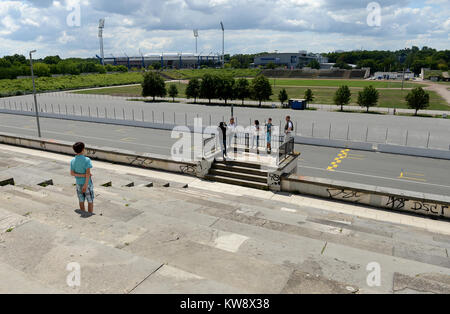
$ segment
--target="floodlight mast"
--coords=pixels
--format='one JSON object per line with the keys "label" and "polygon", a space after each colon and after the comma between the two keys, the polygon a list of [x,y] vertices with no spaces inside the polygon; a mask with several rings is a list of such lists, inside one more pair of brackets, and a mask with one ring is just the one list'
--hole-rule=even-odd
{"label": "floodlight mast", "polygon": [[99,20],[99,31],[98,35],[100,43],[100,50],[101,62],[103,66],[104,64],[104,53],[103,36],[103,32],[105,25],[105,19],[103,18]]}
{"label": "floodlight mast", "polygon": [[224,67],[225,63],[224,57],[225,55],[225,30],[223,22],[222,21],[220,22],[223,34],[222,47],[222,67]]}
{"label": "floodlight mast", "polygon": [[198,38],[199,36],[198,29],[194,29],[193,32],[194,32],[195,42],[195,50],[197,56],[198,53]]}

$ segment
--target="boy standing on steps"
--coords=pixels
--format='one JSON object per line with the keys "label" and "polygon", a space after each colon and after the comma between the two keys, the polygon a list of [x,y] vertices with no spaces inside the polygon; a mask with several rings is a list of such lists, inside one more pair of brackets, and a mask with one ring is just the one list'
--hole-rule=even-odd
{"label": "boy standing on steps", "polygon": [[91,178],[91,169],[93,168],[91,160],[88,157],[84,156],[85,152],[85,144],[81,142],[73,144],[73,149],[76,154],[75,158],[71,161],[71,175],[76,178],[76,187],[80,206],[80,210],[84,213],[86,213],[85,206],[85,201],[89,202],[88,203],[88,208],[89,214],[93,214],[94,210],[94,195],[93,184]]}

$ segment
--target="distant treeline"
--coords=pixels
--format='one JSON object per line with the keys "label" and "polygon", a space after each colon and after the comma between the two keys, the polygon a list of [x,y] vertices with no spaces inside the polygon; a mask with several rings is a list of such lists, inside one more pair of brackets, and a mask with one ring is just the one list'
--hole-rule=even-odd
{"label": "distant treeline", "polygon": [[[48,77],[52,75],[65,74],[74,75],[78,75],[82,73],[96,73],[103,74],[107,72],[126,72],[129,70],[124,66],[115,66],[109,65],[103,66],[95,59],[82,59],[76,58],[66,59],[62,59],[58,56],[48,56],[43,59],[33,60],[33,67],[35,75],[39,77]],[[24,55],[6,56],[0,59],[0,79],[15,79],[20,76],[31,76],[30,62]]]}
{"label": "distant treeline", "polygon": [[450,60],[450,50],[440,51],[427,47],[420,49],[415,46],[411,48],[390,52],[392,51],[357,51],[323,54],[328,57],[330,63],[335,63],[343,69],[349,64],[356,64],[359,68],[366,67],[370,67],[372,72],[383,71],[402,71],[404,68],[409,69],[416,74],[420,74],[422,68],[428,68],[435,70],[448,71]]}

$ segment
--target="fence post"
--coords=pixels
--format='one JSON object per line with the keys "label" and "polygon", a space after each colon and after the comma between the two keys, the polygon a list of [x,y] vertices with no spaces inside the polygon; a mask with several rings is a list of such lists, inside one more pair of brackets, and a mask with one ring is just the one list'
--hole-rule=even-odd
{"label": "fence post", "polygon": [[80,106],[80,115],[83,116],[83,109],[81,105]]}
{"label": "fence post", "polygon": [[105,106],[105,119],[107,119],[107,108]]}
{"label": "fence post", "polygon": [[330,122],[329,133],[329,140],[331,140],[332,125]]}
{"label": "fence post", "polygon": [[312,133],[312,138],[314,138],[314,134],[315,122],[313,122],[312,125],[312,132],[311,135]]}
{"label": "fence post", "polygon": [[142,122],[145,122],[144,115],[144,111],[142,108]]}
{"label": "fence post", "polygon": [[408,146],[408,140],[409,134],[409,130],[407,130],[406,137],[405,147],[406,146]]}
{"label": "fence post", "polygon": [[152,111],[152,120],[154,124],[155,122],[155,117],[153,109]]}
{"label": "fence post", "polygon": [[367,129],[366,134],[366,138],[365,142],[368,142],[369,128],[368,126]]}
{"label": "fence post", "polygon": [[185,113],[185,126],[187,126],[188,125],[187,120],[187,113]]}
{"label": "fence post", "polygon": [[88,106],[88,110],[89,118],[91,117],[91,113],[90,106]]}
{"label": "fence post", "polygon": [[389,128],[387,128],[386,133],[386,137],[385,144],[389,143],[388,142]]}
{"label": "fence post", "polygon": [[115,121],[116,119],[116,110],[114,106],[113,111]]}
{"label": "fence post", "polygon": [[99,118],[99,111],[98,106],[96,107],[97,113],[97,118]]}
{"label": "fence post", "polygon": [[176,125],[176,114],[174,111],[174,125]]}
{"label": "fence post", "polygon": [[429,132],[428,132],[427,147],[428,148],[429,148],[430,140],[431,133]]}
{"label": "fence post", "polygon": [[61,113],[61,111],[60,104],[58,104],[58,109],[60,115]]}
{"label": "fence post", "polygon": [[123,107],[123,120],[125,120],[125,109]]}
{"label": "fence post", "polygon": [[134,109],[132,109],[132,120],[135,121]]}
{"label": "fence post", "polygon": [[68,111],[67,104],[65,106],[66,111],[66,115],[68,115]]}
{"label": "fence post", "polygon": [[165,112],[163,112],[163,121],[162,121],[164,125],[165,123]]}
{"label": "fence post", "polygon": [[349,141],[350,125],[348,125],[347,134],[347,141]]}

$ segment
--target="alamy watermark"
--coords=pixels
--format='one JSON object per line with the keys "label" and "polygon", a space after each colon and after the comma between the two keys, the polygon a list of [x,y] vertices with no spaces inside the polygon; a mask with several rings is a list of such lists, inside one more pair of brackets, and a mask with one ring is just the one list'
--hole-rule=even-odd
{"label": "alamy watermark", "polygon": [[[233,156],[239,154],[241,161],[248,161],[251,155],[246,153],[255,153],[259,158],[268,157],[266,165],[269,168],[277,168],[279,160],[279,156],[278,152],[281,144],[279,126],[271,126],[270,138],[269,139],[262,125],[258,131],[254,126],[227,125],[226,140],[224,145],[222,131],[216,126],[203,126],[203,119],[197,117],[194,121],[194,127],[182,126],[177,126],[172,130],[171,139],[177,139],[171,149],[171,154],[172,160],[179,162],[197,162],[205,160],[212,162],[219,155],[221,155],[226,145],[227,156]],[[268,154],[266,148],[268,139],[270,140],[272,154]]]}
{"label": "alamy watermark", "polygon": [[81,25],[81,5],[80,0],[71,0],[67,2],[66,10],[71,12],[66,16],[66,22],[69,27],[80,27]]}
{"label": "alamy watermark", "polygon": [[367,265],[366,269],[369,273],[370,272],[368,276],[366,281],[368,286],[371,287],[380,287],[381,285],[381,267],[379,263],[375,262],[372,262]]}
{"label": "alamy watermark", "polygon": [[382,22],[381,7],[379,3],[375,2],[368,3],[367,10],[369,13],[367,17],[367,25],[371,27],[380,27]]}
{"label": "alamy watermark", "polygon": [[67,285],[71,288],[76,288],[81,286],[81,266],[79,263],[73,262],[68,264],[67,263],[66,270],[70,272],[66,277],[66,281]]}

